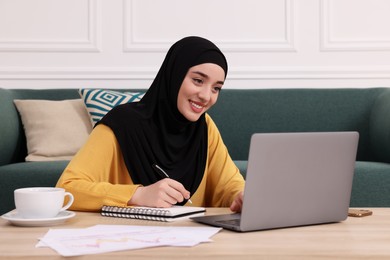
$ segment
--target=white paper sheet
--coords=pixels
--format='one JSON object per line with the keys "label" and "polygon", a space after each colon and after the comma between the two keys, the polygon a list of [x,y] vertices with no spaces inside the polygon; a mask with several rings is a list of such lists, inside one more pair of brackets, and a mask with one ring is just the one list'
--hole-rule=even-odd
{"label": "white paper sheet", "polygon": [[221,228],[207,227],[171,227],[149,226],[106,225],[98,225],[83,229],[50,229],[40,240],[37,247],[47,246],[53,249],[63,256],[72,256],[103,253],[107,252],[164,246],[194,246],[203,242],[211,242],[210,238],[221,230]]}

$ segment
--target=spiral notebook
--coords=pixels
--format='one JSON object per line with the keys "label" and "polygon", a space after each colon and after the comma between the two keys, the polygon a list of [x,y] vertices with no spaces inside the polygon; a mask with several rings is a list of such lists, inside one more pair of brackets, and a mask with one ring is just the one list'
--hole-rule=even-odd
{"label": "spiral notebook", "polygon": [[162,208],[140,207],[126,207],[112,206],[104,205],[101,210],[101,214],[102,216],[122,218],[140,219],[158,221],[169,222],[183,219],[187,219],[190,217],[200,216],[204,215],[206,209],[202,207],[176,206],[169,208]]}

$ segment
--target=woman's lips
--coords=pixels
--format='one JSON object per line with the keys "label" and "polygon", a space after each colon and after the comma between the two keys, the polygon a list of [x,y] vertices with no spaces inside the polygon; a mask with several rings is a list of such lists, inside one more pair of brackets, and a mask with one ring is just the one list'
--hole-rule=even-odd
{"label": "woman's lips", "polygon": [[190,101],[190,103],[191,107],[194,112],[199,113],[203,111],[204,106],[203,104],[198,102]]}

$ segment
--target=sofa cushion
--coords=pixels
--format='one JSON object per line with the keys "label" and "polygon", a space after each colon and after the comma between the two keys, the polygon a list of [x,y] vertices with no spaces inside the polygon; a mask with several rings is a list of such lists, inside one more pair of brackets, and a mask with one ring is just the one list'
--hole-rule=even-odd
{"label": "sofa cushion", "polygon": [[390,163],[390,119],[389,115],[390,109],[390,90],[386,90],[377,98],[372,108],[370,116],[370,140],[372,157],[371,160],[385,162]]}
{"label": "sofa cushion", "polygon": [[70,160],[81,147],[87,139],[92,129],[89,117],[82,100],[80,99],[75,99],[71,100],[56,101],[48,100],[13,100],[20,114],[23,125],[25,131],[28,154],[25,161],[42,161],[65,160]]}
{"label": "sofa cushion", "polygon": [[109,111],[114,107],[121,104],[129,103],[139,101],[143,97],[144,93],[142,92],[120,92],[111,90],[95,89],[80,89],[79,91],[82,98],[89,113],[91,118],[91,122],[93,126]]}
{"label": "sofa cushion", "polygon": [[355,173],[353,183],[352,193],[350,207],[389,207],[390,189],[390,164],[386,163],[375,162],[361,161],[357,161],[356,164]]}

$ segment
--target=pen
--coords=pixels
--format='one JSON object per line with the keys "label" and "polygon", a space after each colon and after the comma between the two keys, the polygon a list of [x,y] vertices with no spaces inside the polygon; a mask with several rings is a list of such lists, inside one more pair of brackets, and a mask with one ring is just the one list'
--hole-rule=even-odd
{"label": "pen", "polygon": [[[159,166],[157,164],[153,164],[152,166],[160,176],[160,177],[165,178],[170,178],[168,174]],[[192,202],[189,198],[188,201],[191,205],[192,203]]]}

